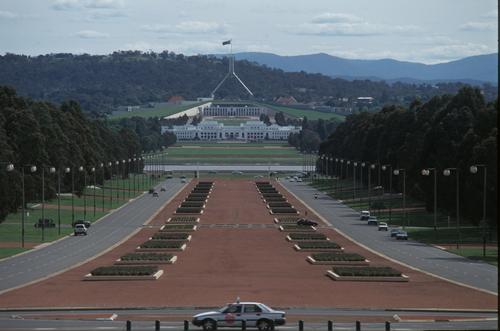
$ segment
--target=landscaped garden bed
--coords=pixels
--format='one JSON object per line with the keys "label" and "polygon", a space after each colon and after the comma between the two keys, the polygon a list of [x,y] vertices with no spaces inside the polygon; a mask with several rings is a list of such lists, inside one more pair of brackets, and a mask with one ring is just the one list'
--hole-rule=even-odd
{"label": "landscaped garden bed", "polygon": [[189,196],[183,201],[186,202],[206,202],[207,199],[203,196],[192,196],[194,197]]}
{"label": "landscaped garden bed", "polygon": [[284,224],[279,226],[280,231],[289,231],[308,232],[312,232],[316,231],[316,228],[312,226],[306,225],[288,224]]}
{"label": "landscaped garden bed", "polygon": [[145,242],[138,247],[136,248],[140,251],[158,251],[156,250],[165,251],[181,251],[185,250],[186,246],[186,245],[184,241],[176,241],[156,240],[150,240]]}
{"label": "landscaped garden bed", "polygon": [[209,194],[207,193],[190,193],[187,198],[196,197],[204,197],[205,199],[209,197]]}
{"label": "landscaped garden bed", "polygon": [[282,216],[274,218],[274,222],[278,224],[297,224],[297,222],[300,218],[301,217],[291,216]]}
{"label": "landscaped garden bed", "polygon": [[181,232],[167,232],[161,231],[156,233],[149,239],[156,240],[183,240],[190,241],[191,239],[191,235],[187,233]]}
{"label": "landscaped garden bed", "polygon": [[184,201],[186,202],[182,202],[180,206],[182,208],[189,207],[187,208],[192,207],[203,208],[205,207],[205,203],[200,201]]}
{"label": "landscaped garden bed", "polygon": [[176,262],[177,256],[167,253],[161,253],[150,252],[146,253],[130,253],[123,256],[115,262],[115,265],[138,265],[145,264],[149,265],[154,264],[171,264]]}
{"label": "landscaped garden bed", "polygon": [[308,241],[304,242],[301,242],[294,245],[294,248],[299,251],[343,251],[343,248],[339,245],[334,242],[330,241]]}
{"label": "landscaped garden bed", "polygon": [[269,197],[265,199],[262,199],[266,202],[288,202],[286,198],[282,197]]}
{"label": "landscaped garden bed", "polygon": [[335,280],[346,281],[371,281],[394,282],[406,282],[410,279],[407,276],[396,270],[390,267],[333,267],[332,270],[327,270],[327,275],[331,278]]}
{"label": "landscaped garden bed", "polygon": [[283,195],[279,193],[264,193],[266,194],[261,194],[264,199],[275,197],[281,197],[282,199]]}
{"label": "landscaped garden bed", "polygon": [[203,208],[199,207],[181,207],[177,208],[175,213],[178,214],[202,214],[203,212]]}
{"label": "landscaped garden bed", "polygon": [[276,208],[271,208],[270,211],[271,214],[299,214],[299,213],[295,208],[281,207],[274,207]]}
{"label": "landscaped garden bed", "polygon": [[288,241],[328,241],[329,239],[324,234],[320,233],[314,233],[300,232],[297,232],[293,233],[289,233],[286,237]]}
{"label": "landscaped garden bed", "polygon": [[166,223],[171,224],[194,224],[198,223],[200,219],[198,217],[194,216],[174,216],[166,220]]}
{"label": "landscaped garden bed", "polygon": [[267,206],[269,207],[267,208],[274,208],[278,207],[289,208],[293,208],[293,206],[288,202],[268,202]]}
{"label": "landscaped garden bed", "polygon": [[108,281],[115,280],[156,280],[163,274],[163,270],[159,270],[157,266],[107,266],[105,267],[100,267],[93,270],[85,276],[84,280],[95,281],[102,281],[104,280]]}
{"label": "landscaped garden bed", "polygon": [[201,193],[206,194],[210,193],[211,189],[209,188],[195,188],[190,192],[193,193]]}
{"label": "landscaped garden bed", "polygon": [[197,229],[197,225],[193,224],[171,224],[170,222],[165,224],[160,228],[160,231],[165,232],[177,232],[196,231]]}
{"label": "landscaped garden bed", "polygon": [[339,265],[362,266],[366,266],[370,263],[366,258],[358,254],[354,253],[331,253],[321,252],[312,254],[305,259],[312,264],[331,265]]}

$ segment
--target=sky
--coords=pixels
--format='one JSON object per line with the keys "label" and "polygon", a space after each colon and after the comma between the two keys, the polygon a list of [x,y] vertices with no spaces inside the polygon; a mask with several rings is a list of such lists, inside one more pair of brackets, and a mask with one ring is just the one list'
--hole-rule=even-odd
{"label": "sky", "polygon": [[319,53],[354,59],[372,59],[391,58],[399,60],[426,63],[440,63],[475,55],[497,52],[498,14],[497,0],[262,0],[0,0],[0,54],[10,53],[32,55],[53,53],[106,54],[121,50],[135,50],[160,52],[165,50],[188,55],[229,53],[230,46],[222,46],[222,41],[232,39],[232,52],[267,52],[283,55],[297,55]]}

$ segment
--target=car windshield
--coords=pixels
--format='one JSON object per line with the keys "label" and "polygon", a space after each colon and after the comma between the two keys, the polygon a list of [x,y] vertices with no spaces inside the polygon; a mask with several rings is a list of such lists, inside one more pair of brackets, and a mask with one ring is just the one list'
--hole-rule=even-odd
{"label": "car windshield", "polygon": [[268,312],[272,311],[272,309],[264,304],[261,303],[260,306],[262,309]]}
{"label": "car windshield", "polygon": [[218,310],[220,312],[224,312],[228,307],[228,305],[227,305],[223,307]]}

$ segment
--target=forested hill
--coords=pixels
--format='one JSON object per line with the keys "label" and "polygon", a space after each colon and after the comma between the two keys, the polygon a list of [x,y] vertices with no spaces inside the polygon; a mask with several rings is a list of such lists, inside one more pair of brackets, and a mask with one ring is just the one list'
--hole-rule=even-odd
{"label": "forested hill", "polygon": [[[9,54],[0,57],[0,85],[9,85],[15,88],[19,94],[36,99],[60,103],[69,99],[78,101],[84,111],[99,113],[109,112],[118,105],[133,105],[156,101],[164,101],[172,95],[181,95],[187,99],[210,95],[211,91],[227,72],[227,59],[219,59],[209,56],[185,56],[166,51],[161,53],[144,53],[136,51],[114,52],[109,55],[94,55],[52,54],[33,57]],[[300,102],[318,101],[341,97],[372,96],[384,103],[398,102],[402,100],[411,100],[416,97],[426,100],[435,95],[455,93],[464,85],[458,83],[440,84],[438,88],[434,86],[397,83],[390,85],[386,83],[363,80],[348,81],[341,79],[333,79],[320,74],[308,74],[304,72],[285,72],[246,61],[237,61],[235,65],[238,75],[254,93],[257,99],[268,101],[283,95],[292,95]],[[229,96],[247,97],[242,87],[233,80],[219,90],[217,97],[222,98]]]}

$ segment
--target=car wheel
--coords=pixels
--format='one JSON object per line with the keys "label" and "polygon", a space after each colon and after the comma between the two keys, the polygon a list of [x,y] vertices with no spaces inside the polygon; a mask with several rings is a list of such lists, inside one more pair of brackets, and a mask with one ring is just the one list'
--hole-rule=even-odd
{"label": "car wheel", "polygon": [[257,323],[257,327],[259,331],[270,331],[272,328],[270,321],[266,320],[259,320]]}
{"label": "car wheel", "polygon": [[208,320],[204,320],[202,326],[204,331],[210,331],[217,330],[217,326],[215,321],[210,319],[206,319]]}

